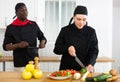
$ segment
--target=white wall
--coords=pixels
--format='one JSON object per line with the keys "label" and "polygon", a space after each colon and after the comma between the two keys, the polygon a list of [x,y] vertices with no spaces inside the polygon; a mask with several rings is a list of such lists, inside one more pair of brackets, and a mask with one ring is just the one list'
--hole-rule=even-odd
{"label": "white wall", "polygon": [[112,55],[113,53],[113,58],[115,59],[115,63],[113,64],[113,68],[117,69],[119,72],[120,74],[120,55],[119,57],[120,53],[120,0],[114,0],[113,7],[113,44],[112,42],[113,47],[111,48],[113,48],[112,52],[113,50]]}

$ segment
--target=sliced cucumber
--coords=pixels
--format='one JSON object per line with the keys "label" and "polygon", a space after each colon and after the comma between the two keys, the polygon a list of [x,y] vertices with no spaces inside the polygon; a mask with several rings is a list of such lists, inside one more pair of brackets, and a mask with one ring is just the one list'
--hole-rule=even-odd
{"label": "sliced cucumber", "polygon": [[104,74],[101,74],[91,77],[86,78],[86,82],[89,81],[89,82],[92,81],[93,82],[95,77],[98,77]]}

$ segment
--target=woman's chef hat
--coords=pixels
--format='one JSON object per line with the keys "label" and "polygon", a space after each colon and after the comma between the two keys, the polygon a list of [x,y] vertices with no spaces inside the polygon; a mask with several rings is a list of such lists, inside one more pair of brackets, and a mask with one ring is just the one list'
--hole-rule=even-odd
{"label": "woman's chef hat", "polygon": [[89,15],[88,14],[88,12],[86,7],[84,6],[78,6],[75,8],[74,15],[79,14]]}
{"label": "woman's chef hat", "polygon": [[[74,11],[73,15],[76,16],[74,15],[79,14],[88,15],[88,12],[86,7],[84,6],[77,6]],[[69,23],[69,25],[70,25],[73,19],[73,17],[72,17]]]}

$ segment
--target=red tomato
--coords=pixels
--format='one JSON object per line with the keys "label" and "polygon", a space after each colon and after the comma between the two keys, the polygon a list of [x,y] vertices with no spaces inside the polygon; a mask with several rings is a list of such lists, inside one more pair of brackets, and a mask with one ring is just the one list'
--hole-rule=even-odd
{"label": "red tomato", "polygon": [[64,70],[56,71],[52,73],[51,74],[50,76],[56,77],[60,76],[65,77],[63,76],[68,76],[72,74],[72,75],[76,73],[78,71],[71,69],[72,70],[68,69],[66,70]]}
{"label": "red tomato", "polygon": [[71,74],[74,74],[78,71],[75,70],[71,70]]}
{"label": "red tomato", "polygon": [[51,73],[51,76],[56,76],[58,73],[58,71],[54,71],[56,72]]}
{"label": "red tomato", "polygon": [[61,76],[65,76],[65,73],[63,72],[62,71]]}

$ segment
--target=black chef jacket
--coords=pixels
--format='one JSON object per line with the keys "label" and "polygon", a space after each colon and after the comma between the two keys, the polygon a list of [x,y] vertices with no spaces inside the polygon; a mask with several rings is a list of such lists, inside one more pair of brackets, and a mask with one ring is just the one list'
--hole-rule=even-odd
{"label": "black chef jacket", "polygon": [[70,56],[68,52],[68,47],[72,45],[74,46],[76,50],[76,54],[78,58],[82,61],[85,66],[89,65],[90,64],[94,66],[94,65],[96,61],[96,59],[98,55],[98,42],[95,30],[91,27],[86,25],[81,29],[77,29],[77,28],[74,23],[73,24],[63,27],[60,32],[57,38],[55,45],[54,52],[55,54],[62,55],[60,67],[60,70],[71,69],[80,70],[81,68],[81,66],[76,62],[74,57]]}
{"label": "black chef jacket", "polygon": [[[5,47],[6,43],[7,44],[13,43],[12,44],[18,43],[22,41],[27,41],[29,45],[29,46],[34,47],[38,46],[37,45],[37,37],[39,41],[40,39],[40,41],[44,39],[45,41],[46,39],[44,35],[38,26],[34,21],[30,21],[33,23],[29,24],[29,23],[23,26],[16,26],[11,24],[7,26],[6,33],[5,31],[5,36],[3,44],[3,49],[6,50]],[[29,62],[27,61],[34,60],[34,57],[38,56],[38,54],[34,53],[29,53],[27,46],[26,48],[18,48],[14,50],[13,49],[14,64],[15,67],[23,67]]]}

